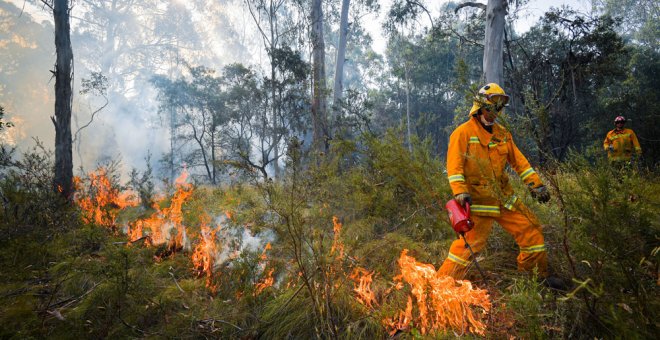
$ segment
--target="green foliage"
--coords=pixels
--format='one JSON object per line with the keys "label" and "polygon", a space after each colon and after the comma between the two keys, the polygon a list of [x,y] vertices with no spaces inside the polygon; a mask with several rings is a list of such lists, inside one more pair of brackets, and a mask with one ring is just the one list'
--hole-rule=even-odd
{"label": "green foliage", "polygon": [[[542,21],[523,36],[525,44],[518,44],[511,52],[511,70],[510,83],[506,91],[513,96],[511,106],[512,124],[522,131],[527,131],[530,147],[536,147],[539,163],[544,164],[549,156],[563,160],[567,155],[570,147],[583,149],[592,144],[594,140],[602,140],[609,129],[601,125],[593,126],[594,119],[597,123],[612,119],[617,115],[599,107],[599,103],[613,97],[607,93],[624,79],[629,50],[615,30],[619,23],[608,16],[589,18],[567,8],[547,12]],[[525,143],[520,142],[524,149]]]}
{"label": "green foliage", "polygon": [[[300,145],[292,143],[286,174],[280,181],[217,187],[197,187],[183,208],[183,220],[193,249],[199,241],[199,226],[208,216],[221,225],[218,245],[228,253],[238,249],[239,255],[216,262],[210,290],[205,277],[193,268],[190,250],[163,256],[158,248],[126,243],[126,236],[90,223],[49,235],[34,228],[0,247],[0,262],[6,268],[17,268],[0,274],[1,295],[0,320],[3,337],[69,337],[242,338],[246,337],[281,338],[382,338],[388,336],[381,320],[395,315],[406,306],[407,290],[392,290],[393,277],[399,274],[397,259],[405,248],[419,261],[436,265],[443,261],[454,236],[440,207],[451,196],[440,161],[426,141],[415,141],[410,154],[399,130],[381,136],[365,135],[356,140],[333,140],[332,150],[319,163],[306,163]],[[532,203],[519,182],[516,189],[546,226],[544,230],[554,272],[574,283],[566,294],[548,290],[535,279],[514,272],[516,250],[510,237],[499,230],[493,233],[482,264],[487,271],[499,273],[498,281],[487,285],[495,304],[487,330],[494,337],[513,335],[525,338],[566,337],[606,337],[624,334],[643,339],[655,333],[657,313],[658,213],[656,208],[660,183],[649,174],[629,169],[612,169],[607,163],[592,165],[584,157],[571,156],[570,161],[554,172],[544,174],[558,201],[548,205]],[[379,304],[370,309],[357,301],[350,273],[358,266],[374,272],[372,288]],[[263,245],[247,247],[244,233],[249,229],[252,236],[271,240],[273,247],[262,260]],[[258,292],[256,286],[272,268],[275,285]],[[331,220],[335,215],[343,225],[337,240]],[[344,257],[332,250],[338,240],[344,247]],[[412,330],[406,336],[423,338],[419,330]],[[122,220],[136,218],[133,212],[122,213]],[[220,219],[227,211],[232,219]],[[450,332],[435,337],[452,337]],[[562,245],[566,236],[568,251]]]}
{"label": "green foliage", "polygon": [[612,113],[625,116],[628,121],[625,126],[634,130],[640,142],[643,152],[643,162],[652,167],[660,161],[660,140],[654,137],[659,134],[654,114],[660,107],[660,94],[654,90],[660,86],[660,79],[655,76],[660,70],[660,54],[655,50],[641,46],[632,46],[630,56],[627,62],[625,79],[621,82],[616,82],[598,91],[600,111],[609,118],[597,120],[596,128],[603,132],[613,128],[613,119],[607,114]]}
{"label": "green foliage", "polygon": [[54,156],[52,152],[46,149],[39,140],[35,140],[35,145],[28,151],[17,157],[14,149],[9,149],[4,146],[0,149],[0,196],[3,200],[3,207],[0,211],[0,243],[9,242],[12,238],[35,232],[41,232],[44,238],[68,228],[75,227],[77,223],[74,209],[56,195],[52,189],[53,177],[52,171]]}
{"label": "green foliage", "polygon": [[515,320],[517,321],[516,330],[519,336],[526,339],[543,339],[546,332],[543,328],[544,317],[550,314],[543,302],[543,289],[535,278],[521,278],[515,279],[512,285],[507,288],[506,295],[507,307],[515,316]]}
{"label": "green foliage", "polygon": [[155,187],[153,175],[153,171],[150,160],[151,160],[151,154],[149,153],[145,159],[146,165],[146,169],[141,173],[135,168],[132,169],[129,175],[129,182],[127,186],[137,192],[141,206],[145,208],[150,208],[154,205]]}
{"label": "green foliage", "polygon": [[658,293],[656,268],[659,258],[656,250],[660,236],[660,216],[658,212],[660,183],[648,173],[641,173],[632,168],[616,168],[602,161],[594,167],[588,165],[581,156],[575,157],[563,166],[559,182],[565,205],[573,263],[574,275],[578,282],[588,282],[577,286],[577,290],[584,300],[587,315],[581,316],[586,320],[593,320],[603,327],[599,330],[614,335],[626,331],[629,337],[650,337],[658,327],[652,320],[656,319],[660,306],[654,297]]}

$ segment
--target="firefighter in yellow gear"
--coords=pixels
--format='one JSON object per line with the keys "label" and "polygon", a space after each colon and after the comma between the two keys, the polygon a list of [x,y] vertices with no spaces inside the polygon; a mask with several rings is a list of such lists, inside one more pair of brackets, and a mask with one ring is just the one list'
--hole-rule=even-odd
{"label": "firefighter in yellow gear", "polygon": [[622,116],[615,117],[615,129],[609,131],[603,143],[603,147],[607,153],[609,161],[614,163],[625,162],[631,162],[633,152],[639,156],[642,152],[641,148],[636,135],[633,130],[624,127],[627,120]]}
{"label": "firefighter in yellow gear", "polygon": [[[507,163],[516,172],[531,191],[532,195],[541,202],[547,202],[550,198],[548,190],[542,183],[541,179],[515,144],[510,133],[502,125],[495,123],[495,119],[500,115],[509,99],[502,88],[493,82],[480,88],[470,111],[468,121],[457,127],[450,137],[447,158],[447,174],[454,197],[464,207],[466,202],[470,203],[471,215],[475,227],[464,235],[475,253],[484,249],[494,221],[498,222],[515,240],[519,247],[518,270],[530,272],[536,268],[540,277],[547,277],[547,254],[540,224],[535,216],[519,199],[514,193],[505,170]],[[459,279],[464,276],[472,260],[463,240],[458,238],[451,245],[448,256],[439,270],[439,274],[449,275]]]}

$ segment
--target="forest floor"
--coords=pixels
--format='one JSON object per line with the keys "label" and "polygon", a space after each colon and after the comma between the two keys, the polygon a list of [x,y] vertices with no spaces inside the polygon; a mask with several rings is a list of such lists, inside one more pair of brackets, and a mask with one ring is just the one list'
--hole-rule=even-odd
{"label": "forest floor", "polygon": [[[184,175],[156,196],[152,207],[137,201],[135,192],[122,190],[104,167],[80,179],[74,207],[69,207],[38,191],[26,191],[16,184],[22,179],[9,176],[4,182],[5,206],[2,223],[0,331],[1,338],[315,338],[453,338],[457,336],[497,338],[569,338],[651,337],[658,332],[660,225],[660,182],[649,170],[613,169],[606,164],[594,165],[579,156],[542,175],[554,198],[548,204],[535,203],[518,182],[515,190],[542,223],[553,274],[565,280],[566,291],[549,289],[534,275],[516,271],[517,247],[511,236],[495,225],[485,249],[476,256],[488,279],[471,267],[464,282],[435,274],[455,237],[442,206],[450,196],[442,166],[421,147],[411,155],[393,140],[366,140],[362,149],[351,145],[335,153],[344,155],[319,166],[299,166],[294,156],[284,177],[277,181],[240,181],[221,187],[194,186]],[[369,161],[355,161],[366,154]]]}

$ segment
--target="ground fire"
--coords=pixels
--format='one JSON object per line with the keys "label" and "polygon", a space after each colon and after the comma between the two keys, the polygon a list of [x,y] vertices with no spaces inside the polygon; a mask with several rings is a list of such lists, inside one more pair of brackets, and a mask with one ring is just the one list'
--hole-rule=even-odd
{"label": "ground fire", "polygon": [[122,192],[118,186],[112,184],[108,173],[108,169],[100,166],[97,170],[88,174],[87,182],[79,177],[74,177],[74,185],[76,189],[76,194],[73,199],[81,209],[83,218],[86,223],[94,223],[100,226],[111,228],[116,232],[116,219],[120,210],[126,207],[138,205],[134,194],[130,192]]}
{"label": "ground fire", "polygon": [[[193,186],[185,182],[188,175],[185,169],[175,182],[175,191],[171,199],[170,206],[160,209],[160,203],[156,203],[153,207],[156,211],[150,217],[138,220],[131,225],[127,233],[132,241],[143,238],[145,229],[149,231],[148,237],[149,241],[152,245],[160,245],[167,242],[169,250],[174,251],[182,249],[185,245],[187,237],[187,228],[183,223],[182,206],[191,196],[193,192]],[[174,235],[171,234],[174,230]]]}
{"label": "ground fire", "polygon": [[[262,293],[264,289],[270,287],[274,284],[274,280],[273,275],[274,269],[270,269],[268,273],[261,279],[259,281],[255,286],[255,290],[254,295],[256,296]],[[268,242],[259,258],[259,264],[262,269],[266,269],[268,257],[266,252],[272,248],[270,241]]]}
{"label": "ground fire", "polygon": [[375,296],[374,292],[371,287],[373,280],[373,276],[374,272],[370,272],[363,268],[359,267],[354,269],[350,277],[354,281],[355,285],[354,291],[357,295],[356,297],[359,302],[370,308],[378,305]]}
{"label": "ground fire", "polygon": [[[438,275],[433,265],[417,262],[415,258],[407,254],[408,250],[404,248],[398,261],[402,273],[393,279],[406,283],[411,290],[407,305],[404,311],[400,311],[397,317],[384,318],[383,322],[390,331],[390,335],[400,330],[406,330],[412,326],[420,330],[422,334],[426,334],[450,329],[461,333],[468,332],[483,335],[486,327],[482,319],[490,310],[491,304],[488,292],[482,289],[474,288],[469,280],[455,280],[448,276]],[[416,304],[417,308],[413,308],[413,299]]]}
{"label": "ground fire", "polygon": [[[423,335],[450,330],[461,333],[485,334],[484,316],[490,311],[491,303],[487,291],[473,287],[470,281],[456,280],[447,276],[440,276],[432,265],[418,262],[404,248],[398,262],[402,274],[395,277],[393,289],[410,289],[405,309],[398,311],[396,315],[383,318],[382,323],[390,334],[417,328]],[[187,173],[185,170],[175,182],[175,190],[168,207],[160,208],[161,202],[154,205],[155,212],[150,217],[138,220],[129,226],[127,233],[130,243],[145,239],[145,245],[156,246],[166,244],[171,254],[183,248],[187,235],[187,229],[183,222],[182,207],[193,194],[192,185],[186,183]],[[76,195],[76,201],[90,222],[103,226],[113,226],[120,209],[137,203],[124,198],[128,195],[113,187],[104,168],[89,175],[90,188]],[[350,275],[343,273],[340,264],[346,255],[341,236],[343,223],[335,215],[332,220],[334,234],[330,254],[337,263],[331,267],[332,277],[346,277],[354,281],[355,300],[372,310],[376,310],[383,304],[377,298],[372,286],[376,272],[355,266]],[[206,279],[206,286],[214,295],[218,291],[215,283],[216,269],[221,251],[218,239],[218,229],[210,226],[211,217],[203,215],[198,240],[192,252],[191,258],[195,275]],[[271,244],[267,243],[258,259],[262,277],[254,285],[254,296],[259,295],[274,284],[274,269],[266,269],[268,265],[267,251],[271,249]]]}
{"label": "ground fire", "polygon": [[220,228],[213,229],[207,225],[209,217],[205,215],[207,217],[203,219],[201,228],[199,235],[199,241],[194,250],[192,256],[193,267],[198,276],[198,277],[205,276],[206,278],[206,286],[211,290],[212,294],[215,294],[217,288],[213,282],[215,273],[214,270],[214,265],[216,262],[216,258],[220,250],[216,242],[217,232]]}

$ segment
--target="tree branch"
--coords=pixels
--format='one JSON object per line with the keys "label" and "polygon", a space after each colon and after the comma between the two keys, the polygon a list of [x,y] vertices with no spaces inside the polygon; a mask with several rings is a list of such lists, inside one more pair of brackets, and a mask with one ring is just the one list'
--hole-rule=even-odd
{"label": "tree branch", "polygon": [[75,144],[79,135],[80,131],[82,130],[90,125],[93,121],[95,117],[95,115],[107,106],[109,102],[108,98],[104,95],[103,97],[105,100],[105,104],[93,112],[91,116],[90,121],[83,126],[81,127],[75,132],[73,142]]}
{"label": "tree branch", "polygon": [[258,29],[261,34],[263,39],[270,45],[271,45],[271,43],[266,34],[263,30],[260,24],[258,19],[255,15],[249,0],[246,0],[245,3],[248,7],[249,12]]}
{"label": "tree branch", "polygon": [[461,9],[465,7],[474,7],[479,8],[483,10],[486,10],[488,5],[476,2],[465,2],[460,4],[456,7],[454,12],[456,13]]}
{"label": "tree branch", "polygon": [[47,3],[49,2],[45,0],[41,0],[42,4],[49,8],[50,8],[51,11],[55,10],[54,9],[52,5],[53,4]]}

